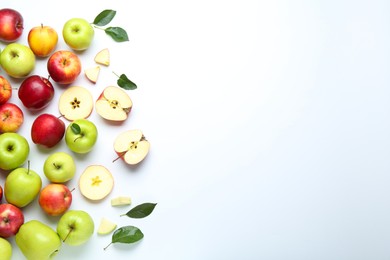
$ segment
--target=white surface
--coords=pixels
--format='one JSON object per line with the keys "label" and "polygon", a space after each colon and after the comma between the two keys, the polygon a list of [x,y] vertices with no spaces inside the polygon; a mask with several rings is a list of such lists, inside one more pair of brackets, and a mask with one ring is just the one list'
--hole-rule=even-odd
{"label": "white surface", "polygon": [[[390,255],[389,160],[390,62],[389,1],[228,1],[73,1],[60,2],[39,0],[34,2],[8,1],[6,5],[24,13],[26,30],[20,41],[25,41],[28,29],[41,23],[53,26],[60,32],[66,19],[79,16],[91,21],[103,9],[113,9],[119,11],[110,25],[126,28],[130,38],[129,43],[115,43],[98,29],[92,47],[81,55],[84,67],[94,64],[92,58],[98,50],[109,46],[113,64],[101,70],[101,78],[96,86],[89,84],[82,75],[75,84],[88,87],[96,98],[104,86],[114,84],[116,79],[111,72],[124,73],[138,85],[139,89],[129,92],[135,105],[130,117],[121,127],[108,124],[93,113],[90,118],[99,126],[99,138],[95,149],[87,156],[77,156],[78,175],[87,165],[99,163],[108,167],[114,173],[116,185],[110,197],[99,203],[91,203],[81,197],[77,188],[77,177],[69,183],[75,187],[73,209],[83,209],[91,213],[96,223],[104,216],[118,222],[119,226],[131,224],[139,227],[146,237],[135,245],[114,245],[104,252],[102,248],[110,242],[110,237],[93,236],[87,244],[77,248],[63,247],[57,259],[318,259],[388,259]],[[129,128],[141,128],[151,143],[151,151],[144,163],[135,169],[127,167],[121,162],[110,163],[115,156],[111,145],[117,134]],[[108,203],[112,196],[130,194],[134,205],[145,202],[159,203],[151,216],[137,221],[117,216],[125,210],[112,208]],[[49,151],[41,151],[31,145],[31,166],[39,172]],[[38,218],[54,226],[57,219],[45,217],[35,203],[25,209],[27,219]],[[28,136],[33,116],[26,111],[26,122],[20,132]],[[46,75],[45,60],[39,60],[35,73]],[[46,111],[58,113],[55,100]],[[15,246],[14,259],[20,259],[21,254]],[[55,149],[69,151],[64,143]],[[11,101],[20,103],[15,93]],[[61,36],[59,47],[66,48]],[[56,101],[62,90],[57,88]]]}

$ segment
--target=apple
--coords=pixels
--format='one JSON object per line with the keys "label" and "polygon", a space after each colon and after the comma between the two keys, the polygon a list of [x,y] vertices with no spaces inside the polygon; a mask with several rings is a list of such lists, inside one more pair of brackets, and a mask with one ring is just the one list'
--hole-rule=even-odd
{"label": "apple", "polygon": [[53,259],[57,255],[61,248],[62,244],[61,240],[58,234],[49,226],[38,220],[30,220],[22,225],[19,230],[15,237],[16,244],[20,250],[27,259],[36,260],[42,260]]}
{"label": "apple", "polygon": [[60,114],[64,116],[67,119],[71,121],[78,119],[87,118],[91,113],[93,109],[93,98],[91,92],[87,89],[83,87],[77,86],[73,86],[68,88],[62,93],[58,102],[58,106]]}
{"label": "apple", "polygon": [[3,197],[3,189],[1,185],[0,188],[0,203],[1,205],[1,201]]}
{"label": "apple", "polygon": [[46,57],[50,55],[55,49],[57,45],[58,41],[58,35],[56,31],[56,30],[49,26],[45,26],[42,24],[39,26],[37,26],[30,29],[28,36],[28,42],[29,46],[35,55],[39,57]]}
{"label": "apple", "polygon": [[113,86],[109,86],[104,89],[98,98],[95,105],[97,113],[103,118],[108,120],[121,122],[127,119],[132,107],[132,101],[129,96],[124,90],[119,87]]}
{"label": "apple", "polygon": [[7,79],[0,75],[0,105],[5,104],[11,98],[12,94],[12,87],[10,83]]}
{"label": "apple", "polygon": [[117,196],[119,197],[115,197],[111,199],[111,206],[115,207],[117,206],[121,206],[130,205],[132,201],[131,202],[131,197],[127,196]]}
{"label": "apple", "polygon": [[84,70],[84,73],[87,79],[94,84],[96,84],[97,81],[99,76],[100,70],[100,66],[93,66],[95,67],[91,67]]}
{"label": "apple", "polygon": [[105,235],[109,234],[115,230],[117,226],[118,225],[107,218],[103,217],[102,217],[97,230],[97,234],[101,235]]}
{"label": "apple", "polygon": [[0,40],[4,42],[13,42],[17,40],[22,34],[24,29],[23,24],[23,17],[20,12],[17,11],[13,9],[7,8],[5,8],[0,10]]}
{"label": "apple", "polygon": [[0,133],[17,132],[20,128],[24,121],[24,115],[21,109],[16,104],[12,103],[6,103],[2,105],[0,105]]}
{"label": "apple", "polygon": [[71,18],[64,24],[62,32],[63,36],[65,42],[71,49],[79,51],[86,50],[91,44],[94,37],[94,29],[90,23],[86,20],[82,18]]}
{"label": "apple", "polygon": [[65,134],[65,140],[68,147],[73,152],[82,154],[90,152],[94,146],[97,140],[98,135],[98,131],[96,125],[91,121],[87,119],[77,119],[68,125]]}
{"label": "apple", "polygon": [[77,54],[67,50],[60,50],[53,53],[49,58],[47,62],[47,68],[50,76],[53,80],[59,84],[70,84],[74,82],[81,72],[82,67],[81,62]]}
{"label": "apple", "polygon": [[46,159],[44,163],[43,170],[46,177],[53,183],[64,183],[70,180],[75,176],[76,170],[76,165],[74,160],[72,156],[65,152],[56,152],[49,155]]}
{"label": "apple", "polygon": [[16,168],[22,165],[27,159],[30,150],[28,141],[21,135],[17,133],[4,133],[0,135],[0,169],[7,170],[11,170]]}
{"label": "apple", "polygon": [[15,169],[8,174],[5,180],[4,187],[4,194],[7,202],[12,204],[20,208],[24,207],[31,203],[38,195],[41,189],[42,183],[41,176],[34,171],[30,169],[30,164],[28,164],[28,168],[22,168],[22,167]]}
{"label": "apple", "polygon": [[22,78],[26,77],[34,70],[36,61],[35,56],[31,49],[27,46],[19,43],[10,43],[5,47],[1,53],[0,58],[0,62],[1,66],[8,75],[15,78]]}
{"label": "apple", "polygon": [[26,108],[32,111],[40,110],[48,106],[53,99],[55,90],[51,82],[47,78],[37,75],[31,75],[24,79],[20,86],[18,90],[18,96],[21,101]]}
{"label": "apple", "polygon": [[66,185],[57,183],[50,183],[41,190],[39,196],[39,204],[43,211],[47,214],[51,216],[58,216],[64,214],[68,210],[71,205],[72,201],[72,193]]}
{"label": "apple", "polygon": [[94,61],[99,64],[107,66],[111,65],[110,64],[110,56],[109,49],[107,48],[104,49],[98,52],[95,56]]}
{"label": "apple", "polygon": [[80,176],[79,181],[79,188],[82,195],[88,199],[95,201],[101,200],[111,193],[114,185],[114,179],[110,171],[105,167],[101,165],[89,165],[83,172]]}
{"label": "apple", "polygon": [[11,260],[12,256],[12,246],[10,242],[4,238],[1,238],[0,236],[0,245],[1,259],[4,260]]}
{"label": "apple", "polygon": [[150,147],[150,143],[146,139],[141,130],[136,129],[134,130],[129,130],[122,133],[118,135],[114,142],[114,151],[118,154],[119,158],[123,159],[127,164],[134,165],[139,163],[145,158],[149,151]]}
{"label": "apple", "polygon": [[24,222],[24,215],[21,209],[14,205],[7,203],[3,203],[5,204],[0,204],[0,237],[4,238],[8,238],[14,236],[18,231],[21,226]]}
{"label": "apple", "polygon": [[65,133],[65,124],[60,118],[48,113],[44,113],[36,117],[32,124],[31,131],[31,135],[32,141],[36,144],[41,146],[45,148],[52,148],[58,144],[63,138]]}
{"label": "apple", "polygon": [[69,210],[63,214],[59,220],[57,224],[57,232],[63,242],[69,245],[73,246],[77,246],[86,243],[91,237],[94,232],[94,222],[91,216],[86,211],[80,210]]}

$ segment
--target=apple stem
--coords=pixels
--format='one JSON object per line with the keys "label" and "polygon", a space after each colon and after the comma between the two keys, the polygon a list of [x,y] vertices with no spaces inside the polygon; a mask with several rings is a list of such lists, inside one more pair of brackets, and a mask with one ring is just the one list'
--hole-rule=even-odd
{"label": "apple stem", "polygon": [[102,249],[106,250],[112,243],[111,241],[107,246]]}
{"label": "apple stem", "polygon": [[122,153],[116,158],[112,161],[113,163],[124,156],[125,154],[125,152]]}
{"label": "apple stem", "polygon": [[70,227],[70,229],[68,233],[64,239],[63,240],[64,243],[68,237],[73,230],[73,227]]}
{"label": "apple stem", "polygon": [[27,161],[28,165],[27,170],[27,174],[29,174],[30,170],[30,161],[28,159],[28,163]]}
{"label": "apple stem", "polygon": [[72,192],[76,189],[74,188],[69,191]]}

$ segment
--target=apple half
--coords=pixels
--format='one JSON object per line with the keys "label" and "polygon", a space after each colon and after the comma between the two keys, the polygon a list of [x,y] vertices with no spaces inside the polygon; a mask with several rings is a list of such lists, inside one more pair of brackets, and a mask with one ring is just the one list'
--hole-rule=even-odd
{"label": "apple half", "polygon": [[101,165],[89,165],[80,176],[79,181],[79,188],[82,195],[87,198],[91,200],[96,201],[101,200],[111,193],[114,185],[114,179],[110,171],[105,167]]}
{"label": "apple half", "polygon": [[143,134],[141,130],[136,129],[134,130],[129,130],[118,135],[114,142],[114,149],[119,157],[113,161],[115,161],[120,158],[124,160],[128,164],[132,165],[136,165],[144,159],[148,153],[150,148],[150,144]]}
{"label": "apple half", "polygon": [[85,75],[88,80],[93,83],[96,84],[97,81],[100,73],[100,66],[93,66],[95,67],[91,67],[84,70]]}
{"label": "apple half", "polygon": [[61,94],[58,105],[60,114],[64,116],[67,120],[72,121],[79,119],[84,119],[88,117],[91,113],[93,109],[93,99],[92,95],[89,90],[83,87],[79,86],[72,86],[67,89]]}
{"label": "apple half", "polygon": [[102,65],[109,66],[110,64],[110,54],[108,48],[104,48],[106,49],[103,49],[96,54],[94,60],[95,62]]}
{"label": "apple half", "polygon": [[102,92],[97,100],[95,104],[96,112],[102,117],[107,120],[120,122],[127,119],[132,107],[132,101],[128,94],[124,90],[119,87],[113,86],[107,86]]}

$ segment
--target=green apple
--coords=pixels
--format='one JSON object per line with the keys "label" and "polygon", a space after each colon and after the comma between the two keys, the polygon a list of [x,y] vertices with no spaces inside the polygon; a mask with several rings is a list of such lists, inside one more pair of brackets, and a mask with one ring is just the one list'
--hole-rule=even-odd
{"label": "green apple", "polygon": [[1,53],[0,58],[0,62],[1,66],[8,75],[15,78],[23,78],[28,76],[32,72],[35,67],[35,56],[31,49],[27,46],[19,43],[11,43],[6,46]]}
{"label": "green apple", "polygon": [[30,220],[22,225],[19,230],[15,237],[16,244],[19,248],[25,257],[30,260],[44,260],[53,258],[59,251],[62,245],[61,239],[57,233],[49,226],[37,220]]}
{"label": "green apple", "polygon": [[63,152],[55,152],[48,156],[44,163],[43,170],[45,175],[51,182],[56,183],[63,183],[68,181],[72,179],[76,172],[76,166],[75,162],[73,158],[70,154]]}
{"label": "green apple", "polygon": [[80,153],[81,154],[90,152],[95,144],[97,140],[98,133],[97,128],[93,122],[87,119],[78,119],[70,123],[67,128],[65,134],[65,139],[66,143],[70,150],[76,153]]}
{"label": "green apple", "polygon": [[22,165],[26,161],[29,154],[30,148],[27,140],[21,135],[17,133],[4,133],[0,135],[0,169],[7,170],[11,170],[16,168]]}
{"label": "green apple", "polygon": [[8,202],[20,208],[26,206],[32,202],[38,195],[42,186],[42,181],[40,175],[34,171],[30,169],[30,165],[28,163],[28,168],[19,168],[15,169],[8,174],[5,180],[4,187],[4,194],[7,201]]}
{"label": "green apple", "polygon": [[0,247],[1,257],[0,259],[5,260],[10,260],[12,255],[12,247],[9,241],[4,238],[1,238],[0,236]]}
{"label": "green apple", "polygon": [[82,18],[72,18],[64,24],[62,32],[64,40],[71,49],[79,51],[87,49],[91,44],[94,37],[94,29],[90,23],[86,20]]}
{"label": "green apple", "polygon": [[83,244],[88,241],[94,232],[94,222],[91,216],[86,212],[82,210],[69,210],[63,215],[62,215],[57,224],[57,232],[64,243],[73,246],[77,246]]}

